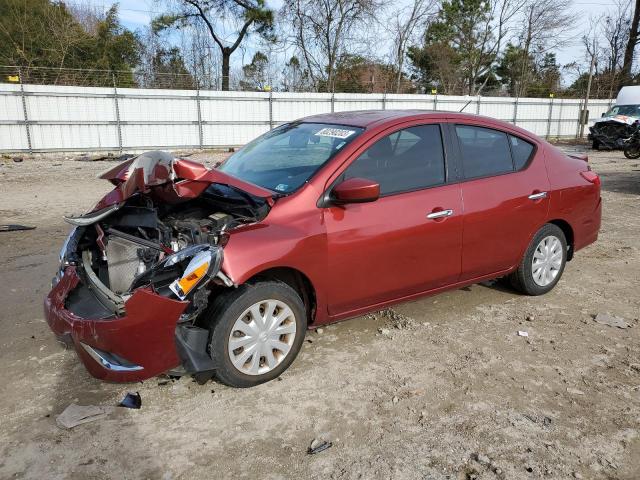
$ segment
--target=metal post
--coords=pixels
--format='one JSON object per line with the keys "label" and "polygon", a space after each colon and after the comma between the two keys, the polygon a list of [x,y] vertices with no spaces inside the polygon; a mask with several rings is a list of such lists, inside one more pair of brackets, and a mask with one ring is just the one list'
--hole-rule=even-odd
{"label": "metal post", "polygon": [[383,93],[382,102],[382,110],[386,110],[386,92]]}
{"label": "metal post", "polygon": [[117,88],[116,79],[115,74],[112,74],[113,85],[114,95],[113,93],[114,102],[116,117],[116,121],[118,140],[118,148],[121,155],[123,150],[122,147],[122,136],[120,115],[119,108]]}
{"label": "metal post", "polygon": [[512,123],[515,125],[517,125],[518,107],[519,101],[519,97],[516,97],[515,100],[514,104],[513,119]]}
{"label": "metal post", "polygon": [[561,137],[560,136],[562,123],[563,103],[563,100],[561,97],[560,101],[560,105],[558,114],[557,131],[557,138]]}
{"label": "metal post", "polygon": [[268,98],[269,104],[269,127],[271,131],[273,128],[273,98],[272,93],[273,93],[270,89]]}
{"label": "metal post", "polygon": [[433,101],[434,107],[434,111],[438,110],[437,109],[437,99],[438,95],[437,92],[434,96],[434,103]]}
{"label": "metal post", "polygon": [[199,138],[199,149],[203,150],[203,130],[202,117],[201,106],[200,93],[199,82],[196,85],[196,93],[197,115],[198,132]]}
{"label": "metal post", "polygon": [[593,76],[596,58],[596,38],[594,35],[593,44],[592,55],[589,73],[588,79],[587,88],[584,100],[584,107],[581,111],[580,118],[580,125],[579,138],[582,139],[584,134],[584,128],[586,121],[586,114],[588,107],[589,99]]}
{"label": "metal post", "polygon": [[335,101],[335,93],[333,92],[332,91],[330,101],[331,109],[331,113],[334,113],[334,111],[335,105],[334,107]]}
{"label": "metal post", "polygon": [[24,123],[26,131],[28,150],[31,155],[33,153],[33,149],[30,128],[26,98],[22,77],[22,73],[21,69],[18,69],[19,82],[20,84],[21,100],[23,109]]}
{"label": "metal post", "polygon": [[550,136],[552,117],[553,101],[553,97],[550,99],[548,117],[547,122],[547,126],[546,139],[548,140]]}
{"label": "metal post", "polygon": [[479,115],[480,113],[481,97],[478,93],[477,99],[476,114]]}

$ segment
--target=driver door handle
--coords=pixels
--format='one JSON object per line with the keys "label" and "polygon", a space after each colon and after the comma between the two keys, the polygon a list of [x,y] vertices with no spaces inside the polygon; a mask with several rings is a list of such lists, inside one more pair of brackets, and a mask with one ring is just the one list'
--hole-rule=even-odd
{"label": "driver door handle", "polygon": [[529,199],[532,200],[536,200],[544,198],[548,197],[547,196],[547,192],[538,192],[540,193],[535,193],[528,196]]}
{"label": "driver door handle", "polygon": [[435,212],[433,212],[427,215],[428,220],[429,219],[436,219],[446,217],[453,215],[453,210],[451,209],[446,209],[448,210],[443,210]]}

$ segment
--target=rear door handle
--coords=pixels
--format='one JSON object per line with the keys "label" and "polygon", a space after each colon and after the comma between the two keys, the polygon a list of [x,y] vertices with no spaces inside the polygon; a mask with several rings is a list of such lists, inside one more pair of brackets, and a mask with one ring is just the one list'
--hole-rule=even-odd
{"label": "rear door handle", "polygon": [[429,219],[436,219],[446,217],[453,215],[453,210],[449,209],[445,210],[443,210],[435,212],[433,212],[427,215],[428,220]]}
{"label": "rear door handle", "polygon": [[538,192],[540,193],[535,193],[528,196],[529,199],[532,200],[536,200],[544,198],[548,197],[547,196],[547,192]]}

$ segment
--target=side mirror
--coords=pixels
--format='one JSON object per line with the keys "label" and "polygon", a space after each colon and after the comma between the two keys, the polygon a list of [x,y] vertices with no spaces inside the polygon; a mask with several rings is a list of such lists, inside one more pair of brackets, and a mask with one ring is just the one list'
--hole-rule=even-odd
{"label": "side mirror", "polygon": [[333,203],[343,204],[356,203],[363,203],[376,201],[380,195],[380,188],[379,184],[371,180],[360,178],[352,178],[342,182],[334,187],[331,195]]}
{"label": "side mirror", "polygon": [[606,114],[604,111],[601,115],[602,119],[603,118],[607,115]]}

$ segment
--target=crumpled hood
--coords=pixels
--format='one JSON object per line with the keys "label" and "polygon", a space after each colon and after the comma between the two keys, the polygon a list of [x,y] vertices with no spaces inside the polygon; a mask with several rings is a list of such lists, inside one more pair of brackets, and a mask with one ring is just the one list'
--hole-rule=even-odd
{"label": "crumpled hood", "polygon": [[625,115],[616,115],[611,117],[606,117],[599,119],[594,122],[594,126],[599,123],[608,122],[615,122],[627,125],[631,125],[639,119],[638,117]]}
{"label": "crumpled hood", "polygon": [[96,206],[93,211],[100,210],[122,202],[139,192],[148,192],[151,188],[172,184],[172,188],[164,188],[162,194],[163,199],[168,202],[176,201],[182,198],[195,198],[210,185],[216,183],[232,186],[255,196],[265,199],[271,204],[273,200],[273,192],[261,187],[241,180],[215,169],[209,169],[199,163],[184,159],[177,159],[168,153],[160,151],[145,152],[102,173],[99,177],[110,181],[117,187],[107,194]]}

